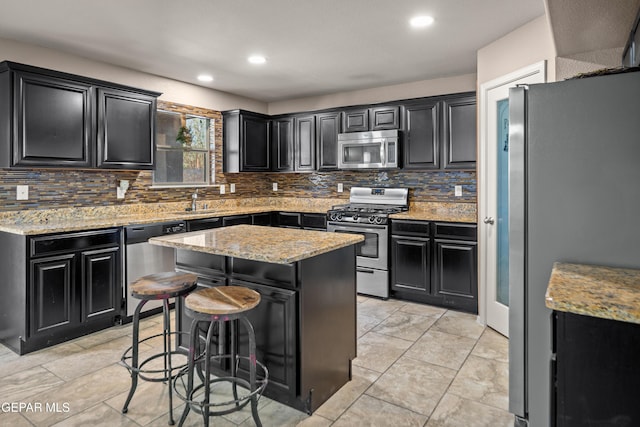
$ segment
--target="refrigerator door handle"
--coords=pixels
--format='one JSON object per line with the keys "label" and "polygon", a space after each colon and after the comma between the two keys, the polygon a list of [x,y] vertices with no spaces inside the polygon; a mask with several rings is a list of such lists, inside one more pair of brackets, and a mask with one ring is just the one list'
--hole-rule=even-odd
{"label": "refrigerator door handle", "polygon": [[494,225],[495,221],[493,217],[486,217],[483,221],[485,224]]}
{"label": "refrigerator door handle", "polygon": [[527,90],[523,87],[509,89],[509,152],[508,175],[509,206],[508,221],[509,246],[509,411],[519,417],[526,418],[527,412],[527,377],[526,348],[528,329],[527,324],[526,301],[527,286],[526,279],[525,251],[526,231],[526,196],[527,192],[526,169]]}

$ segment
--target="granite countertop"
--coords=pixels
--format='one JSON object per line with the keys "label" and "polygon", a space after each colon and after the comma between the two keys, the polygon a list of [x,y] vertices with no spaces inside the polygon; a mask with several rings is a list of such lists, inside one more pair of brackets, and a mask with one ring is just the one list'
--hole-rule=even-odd
{"label": "granite countertop", "polygon": [[281,264],[288,264],[328,252],[363,241],[364,237],[360,235],[340,233],[328,233],[321,231],[317,231],[249,225],[238,225],[228,227],[150,238],[149,243],[157,245],[253,260]]}
{"label": "granite countertop", "polygon": [[427,202],[410,203],[410,209],[405,212],[390,215],[391,219],[419,220],[426,221],[459,222],[462,223],[477,223],[477,212],[476,205],[472,203]]}
{"label": "granite countertop", "polygon": [[[230,200],[208,201],[209,208],[192,212],[186,211],[184,203],[157,203],[89,208],[73,208],[42,210],[29,210],[0,213],[0,231],[23,235],[33,235],[86,230],[170,221],[175,221],[276,211],[314,213],[325,213],[334,205],[344,203],[342,199],[309,199],[287,198],[277,199],[258,198],[236,201]],[[402,219],[473,223],[477,222],[476,205],[467,203],[422,202],[410,203],[410,209],[406,212],[391,215],[392,219]]]}
{"label": "granite countertop", "polygon": [[640,324],[640,269],[628,269],[588,265],[561,263],[555,263],[551,275],[545,297],[547,307],[554,310]]}

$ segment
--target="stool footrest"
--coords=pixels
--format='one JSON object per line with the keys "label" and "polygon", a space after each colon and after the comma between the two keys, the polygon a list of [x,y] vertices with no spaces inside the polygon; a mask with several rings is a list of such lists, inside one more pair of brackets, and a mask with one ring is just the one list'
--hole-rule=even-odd
{"label": "stool footrest", "polygon": [[[187,385],[184,378],[188,373],[188,366],[181,368],[174,378],[173,388],[177,396],[191,406],[196,413],[202,414],[205,407],[216,407],[227,406],[235,404],[235,407],[223,410],[215,411],[209,411],[209,416],[224,415],[240,410],[249,403],[254,396],[259,399],[267,385],[268,381],[268,370],[264,364],[256,360],[256,366],[262,370],[261,378],[256,378],[256,387],[254,391],[231,400],[223,402],[212,402],[205,404],[204,402],[193,399],[195,393],[204,387],[204,383],[194,387],[187,397],[180,389],[187,390]],[[226,376],[224,377],[216,377],[210,379],[210,383],[221,382],[227,382],[234,383],[250,390],[251,386],[248,380],[238,377]],[[209,362],[224,359],[230,359],[234,356],[228,353],[223,355],[214,355],[209,357]],[[236,355],[237,360],[242,359],[250,361],[250,357]],[[195,362],[196,364],[203,361],[202,354]],[[181,387],[178,387],[179,380]]]}
{"label": "stool footrest", "polygon": [[[142,380],[153,382],[164,382],[175,376],[173,372],[167,373],[164,368],[150,369],[145,369],[144,366],[156,359],[162,358],[166,357],[164,352],[155,353],[139,361],[137,368],[132,366],[130,362],[133,358],[132,351],[134,346],[130,346],[124,352],[119,363],[120,365],[125,367],[130,373],[135,371]],[[172,350],[167,352],[168,356],[179,355],[188,358],[188,354],[182,351]],[[165,336],[162,332],[148,337],[142,340],[139,340],[139,344],[152,339]],[[186,367],[188,363],[188,360],[177,366],[172,366],[172,371],[177,371]],[[189,334],[185,332],[172,332],[168,335],[176,336],[179,335],[188,336]],[[149,374],[163,374],[163,377],[148,377]]]}

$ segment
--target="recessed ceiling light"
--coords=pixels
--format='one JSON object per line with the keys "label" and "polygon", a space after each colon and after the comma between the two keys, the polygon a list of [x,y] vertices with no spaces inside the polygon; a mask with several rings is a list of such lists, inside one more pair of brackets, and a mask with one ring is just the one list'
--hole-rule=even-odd
{"label": "recessed ceiling light", "polygon": [[264,56],[258,55],[253,55],[248,58],[248,61],[253,64],[263,64],[266,62],[266,58]]}
{"label": "recessed ceiling light", "polygon": [[434,18],[430,16],[422,15],[424,16],[416,16],[410,19],[410,25],[415,28],[421,28],[426,27],[434,23]]}
{"label": "recessed ceiling light", "polygon": [[210,82],[214,80],[212,76],[210,75],[202,74],[197,77],[198,80],[202,82]]}

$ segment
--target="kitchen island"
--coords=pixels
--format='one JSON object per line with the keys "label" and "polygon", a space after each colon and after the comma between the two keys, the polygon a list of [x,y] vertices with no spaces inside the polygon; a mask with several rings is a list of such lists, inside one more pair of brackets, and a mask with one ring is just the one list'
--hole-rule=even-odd
{"label": "kitchen island", "polygon": [[640,366],[637,362],[640,351],[640,269],[617,268],[604,266],[563,263],[554,263],[545,298],[546,306],[553,310],[552,327],[553,334],[552,349],[552,418],[557,426],[616,425],[640,425],[640,411],[637,387],[640,380]]}
{"label": "kitchen island", "polygon": [[[260,293],[262,300],[257,308],[247,314],[256,331],[257,357],[269,369],[269,383],[265,391],[266,396],[302,411],[312,413],[351,378],[351,362],[356,356],[356,258],[355,245],[363,240],[363,236],[337,233],[246,225],[233,226],[169,236],[155,237],[148,241],[153,244],[176,248],[177,269],[194,273],[198,276],[199,287],[234,285],[248,287]],[[176,312],[177,331],[189,332],[190,321],[178,301]],[[237,340],[239,354],[246,354],[248,344],[245,331],[239,330]],[[218,345],[223,346],[231,342],[227,332],[219,340]],[[240,364],[240,375],[248,375],[248,367]],[[187,340],[182,336],[178,344],[184,346]],[[216,369],[222,373],[227,367],[220,365]]]}

